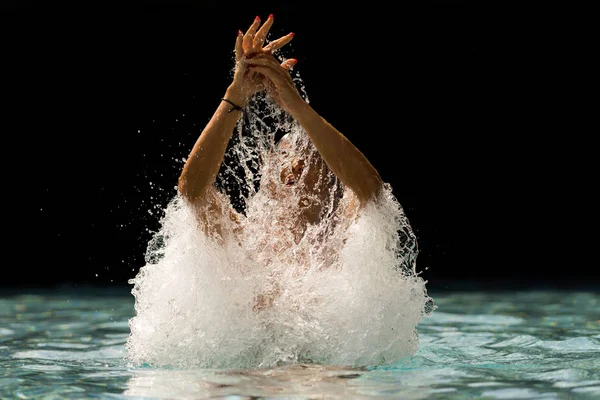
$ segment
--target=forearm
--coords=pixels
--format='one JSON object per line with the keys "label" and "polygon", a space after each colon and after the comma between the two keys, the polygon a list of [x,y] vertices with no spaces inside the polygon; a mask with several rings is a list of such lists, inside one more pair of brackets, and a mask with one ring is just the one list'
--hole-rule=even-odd
{"label": "forearm", "polygon": [[295,105],[291,111],[292,115],[306,131],[309,137],[330,169],[344,184],[352,189],[362,203],[371,199],[377,195],[382,186],[381,177],[362,152],[357,149],[346,137],[323,118],[308,104],[303,101]]}
{"label": "forearm", "polygon": [[[213,184],[222,163],[225,152],[234,129],[241,114],[240,110],[234,110],[230,112],[232,105],[222,100],[217,109],[197,140],[184,166],[178,182],[178,187],[181,194],[191,200],[201,197],[208,186]],[[245,100],[238,89],[232,85],[228,88],[224,97],[237,105],[245,106]]]}

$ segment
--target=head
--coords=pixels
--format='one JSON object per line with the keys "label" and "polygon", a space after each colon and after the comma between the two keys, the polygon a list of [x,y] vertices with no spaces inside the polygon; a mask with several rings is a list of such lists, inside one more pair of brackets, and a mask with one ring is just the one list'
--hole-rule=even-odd
{"label": "head", "polygon": [[280,139],[276,144],[273,151],[270,155],[270,159],[266,164],[270,168],[267,172],[269,179],[268,183],[271,195],[275,197],[279,197],[291,194],[310,194],[324,192],[328,183],[328,171],[325,163],[316,149],[307,140],[299,140],[287,134]]}

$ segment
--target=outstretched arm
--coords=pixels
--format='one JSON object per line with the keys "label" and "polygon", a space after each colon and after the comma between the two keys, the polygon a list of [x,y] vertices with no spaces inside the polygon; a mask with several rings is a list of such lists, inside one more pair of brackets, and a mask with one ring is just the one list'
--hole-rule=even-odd
{"label": "outstretched arm", "polygon": [[[306,131],[312,142],[332,172],[347,186],[352,189],[362,205],[375,197],[383,186],[380,175],[367,159],[346,137],[323,118],[300,96],[288,71],[285,67],[286,61],[281,66],[275,58],[269,55],[260,55],[249,60],[251,70],[259,72],[267,77],[272,83],[271,91],[278,103],[296,119]],[[295,60],[289,60],[288,64],[295,64]]]}
{"label": "outstretched arm", "polygon": [[235,106],[245,107],[251,95],[260,89],[260,79],[256,73],[248,70],[244,55],[255,54],[267,54],[281,47],[291,40],[294,35],[287,35],[263,48],[264,42],[269,29],[273,22],[272,14],[259,30],[260,20],[257,16],[245,35],[240,31],[237,36],[235,49],[236,57],[236,66],[233,81],[227,89],[224,96],[228,101],[222,100],[195,144],[184,166],[178,181],[178,187],[182,196],[192,204],[206,206],[202,207],[201,220],[209,218],[206,213],[222,215],[223,206],[220,202],[213,185],[223,160],[228,144],[241,113]]}
{"label": "outstretched arm", "polygon": [[332,172],[347,186],[351,188],[362,204],[374,198],[382,187],[382,181],[379,174],[364,155],[340,132],[322,117],[307,103],[303,101],[290,110],[291,115],[303,126],[311,140]]}

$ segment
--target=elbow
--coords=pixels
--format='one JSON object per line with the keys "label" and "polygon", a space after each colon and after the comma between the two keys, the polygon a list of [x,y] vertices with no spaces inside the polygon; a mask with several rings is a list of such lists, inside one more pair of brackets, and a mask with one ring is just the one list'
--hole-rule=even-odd
{"label": "elbow", "polygon": [[368,185],[367,185],[360,190],[356,191],[356,195],[362,205],[364,205],[370,202],[376,202],[378,198],[379,198],[383,191],[384,186],[383,182],[379,176],[375,179]]}
{"label": "elbow", "polygon": [[196,203],[200,198],[204,197],[206,190],[206,185],[202,184],[197,181],[192,181],[182,174],[178,180],[177,190],[180,196],[189,202],[193,202]]}
{"label": "elbow", "polygon": [[191,186],[186,178],[182,175],[181,175],[178,180],[178,184],[177,186],[178,192],[181,196],[187,200],[193,200],[194,196],[193,190],[192,190]]}
{"label": "elbow", "polygon": [[179,193],[182,194],[186,191],[187,188],[186,185],[187,184],[185,179],[182,174],[178,179],[178,183],[177,188]]}

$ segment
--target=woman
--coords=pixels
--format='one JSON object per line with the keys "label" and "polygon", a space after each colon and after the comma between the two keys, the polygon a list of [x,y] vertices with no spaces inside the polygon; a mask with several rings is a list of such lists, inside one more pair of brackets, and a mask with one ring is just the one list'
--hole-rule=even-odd
{"label": "woman", "polygon": [[[297,60],[278,62],[272,53],[292,40],[293,33],[265,45],[265,39],[274,19],[271,15],[263,25],[257,17],[244,35],[239,31],[235,47],[236,63],[233,79],[217,109],[193,147],[179,179],[179,195],[166,211],[163,227],[150,251],[150,260],[133,281],[137,315],[130,323],[132,333],[127,344],[132,361],[164,365],[197,365],[209,368],[267,366],[302,362],[355,365],[370,365],[391,362],[416,351],[418,339],[415,327],[425,313],[426,291],[415,271],[416,240],[401,207],[375,169],[355,146],[316,112],[300,95],[289,72]],[[215,182],[222,165],[235,181],[242,169],[249,194],[242,209],[233,207],[228,196],[216,189]],[[239,155],[239,163],[229,164],[230,154]],[[275,133],[286,135],[275,145]],[[188,222],[196,216],[200,228]],[[237,125],[239,133],[229,145]],[[244,109],[249,111],[238,125]]]}
{"label": "woman", "polygon": [[[322,207],[316,202],[306,205],[306,199],[324,198],[331,181],[319,180],[320,172],[319,164],[323,162],[351,193],[345,193],[348,200],[336,211],[346,218],[352,217],[364,205],[375,198],[382,187],[382,181],[378,173],[361,152],[343,135],[318,114],[300,95],[288,71],[297,63],[296,59],[289,59],[280,64],[272,54],[293,39],[293,32],[264,46],[266,37],[274,19],[271,14],[261,27],[260,18],[256,18],[245,34],[239,30],[235,46],[236,64],[233,80],[220,104],[194,146],[181,174],[178,187],[181,194],[195,209],[204,230],[209,236],[224,237],[222,216],[226,214],[238,225],[244,217],[236,213],[226,197],[219,194],[213,185],[234,129],[251,96],[258,91],[266,90],[271,97],[301,125],[318,153],[314,157],[306,153],[300,155],[284,137],[273,157],[280,160],[280,183],[271,182],[261,187],[261,191],[269,190],[270,195],[276,197],[288,196],[299,192],[285,189],[303,182],[302,194],[298,200],[299,206],[303,211],[290,213],[294,221],[281,221],[281,225],[292,226],[297,243],[308,225],[318,223],[323,217]],[[306,158],[311,158],[313,166],[310,173],[303,174],[307,163]]]}

